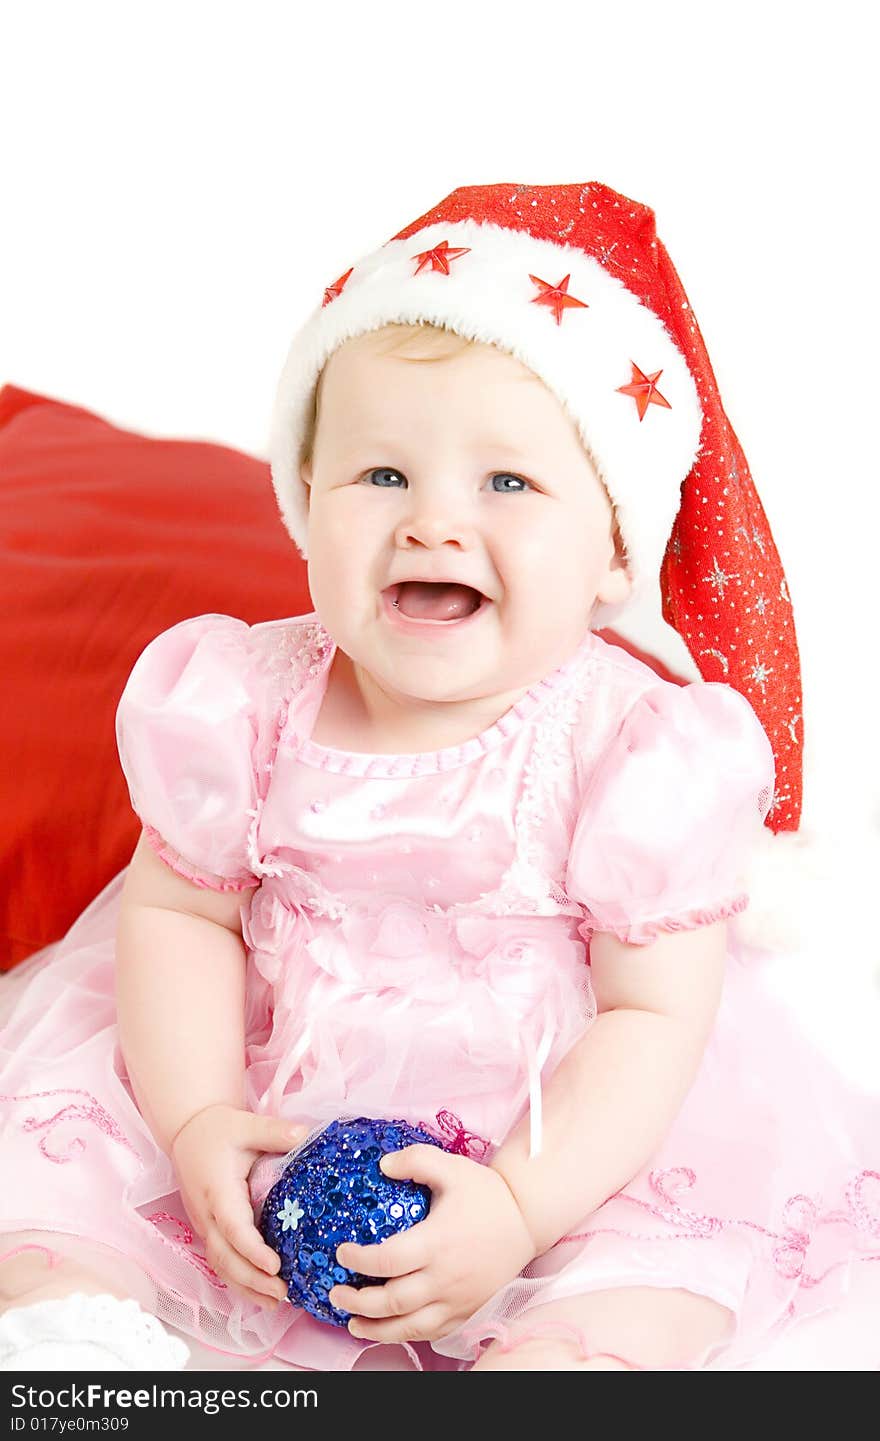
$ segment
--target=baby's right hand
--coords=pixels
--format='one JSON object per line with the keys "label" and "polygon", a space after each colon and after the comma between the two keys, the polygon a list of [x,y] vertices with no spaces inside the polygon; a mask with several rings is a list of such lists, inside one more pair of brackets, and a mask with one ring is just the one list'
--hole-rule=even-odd
{"label": "baby's right hand", "polygon": [[310,1128],[218,1103],[201,1110],[180,1129],[171,1146],[171,1157],[176,1169],[181,1195],[191,1222],[205,1240],[207,1260],[217,1274],[241,1296],[257,1304],[275,1309],[288,1293],[285,1285],[277,1275],[280,1265],[279,1257],[263,1240],[254,1223],[247,1178],[254,1160],[264,1152],[287,1152],[297,1145]]}

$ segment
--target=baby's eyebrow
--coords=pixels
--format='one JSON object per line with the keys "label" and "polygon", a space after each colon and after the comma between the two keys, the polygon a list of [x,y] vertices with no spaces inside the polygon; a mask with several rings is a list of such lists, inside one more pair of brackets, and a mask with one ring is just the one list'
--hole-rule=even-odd
{"label": "baby's eyebrow", "polygon": [[[350,451],[378,450],[389,444],[399,449],[400,445],[392,433],[385,434],[370,432],[358,434],[347,432],[341,440],[339,448],[344,455]],[[474,453],[485,456],[523,461],[528,457],[528,450],[509,440],[497,440],[490,437],[482,437],[473,442]]]}
{"label": "baby's eyebrow", "polygon": [[487,437],[479,442],[477,448],[500,455],[506,455],[523,458],[527,451],[515,442],[508,439],[499,440],[491,437]]}

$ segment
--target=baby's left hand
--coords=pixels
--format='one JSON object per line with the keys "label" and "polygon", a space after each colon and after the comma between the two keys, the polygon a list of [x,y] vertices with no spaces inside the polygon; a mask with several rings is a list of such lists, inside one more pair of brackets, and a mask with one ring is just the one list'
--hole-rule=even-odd
{"label": "baby's left hand", "polygon": [[498,1289],[516,1275],[536,1254],[531,1236],[511,1190],[498,1172],[465,1156],[451,1154],[429,1145],[417,1144],[384,1156],[380,1164],[385,1175],[399,1179],[410,1179],[429,1187],[432,1194],[429,1216],[402,1233],[372,1245],[341,1244],[335,1253],[340,1264],[365,1275],[388,1278],[384,1285],[359,1288],[336,1284],[329,1293],[330,1303],[353,1314],[347,1329],[358,1338],[385,1342],[432,1340],[446,1335],[471,1316]]}

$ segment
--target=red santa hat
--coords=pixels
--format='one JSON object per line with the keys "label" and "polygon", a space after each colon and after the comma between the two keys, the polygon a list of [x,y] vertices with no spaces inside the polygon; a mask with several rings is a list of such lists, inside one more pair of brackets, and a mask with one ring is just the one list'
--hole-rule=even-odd
{"label": "red santa hat", "polygon": [[[782,565],[740,445],[727,418],[696,318],[656,229],[654,211],[595,181],[584,184],[527,186],[510,183],[459,188],[384,244],[357,261],[325,289],[321,303],[294,338],[278,387],[270,444],[273,481],[284,522],[304,557],[307,553],[307,491],[299,471],[317,380],[330,354],[347,340],[390,323],[429,323],[508,352],[541,378],[571,416],[615,508],[633,589],[659,573],[664,619],[680,633],[703,679],[728,683],[747,697],[769,737],[776,763],[776,785],[765,823],[770,833],[797,832],[801,813],[803,714],[800,666],[791,601]],[[783,872],[777,845],[773,865],[760,863],[764,877],[773,876],[773,898],[764,898],[748,939],[767,945],[785,943],[787,931],[774,923],[786,906],[779,893]],[[600,625],[614,616],[607,606],[596,616]]]}

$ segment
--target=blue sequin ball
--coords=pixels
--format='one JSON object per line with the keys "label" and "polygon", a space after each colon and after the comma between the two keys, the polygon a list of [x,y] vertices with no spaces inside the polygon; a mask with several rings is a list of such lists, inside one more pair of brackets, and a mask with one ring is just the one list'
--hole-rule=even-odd
{"label": "blue sequin ball", "polygon": [[281,1257],[280,1277],[287,1283],[288,1299],[318,1319],[345,1327],[351,1314],[332,1305],[327,1297],[334,1284],[358,1286],[382,1284],[381,1280],[348,1269],[336,1262],[336,1248],[345,1241],[371,1245],[410,1227],[429,1214],[430,1190],[414,1182],[386,1177],[378,1165],[383,1154],[418,1143],[444,1147],[435,1136],[404,1121],[363,1118],[333,1121],[298,1150],[264,1201],[259,1227],[264,1239]]}

